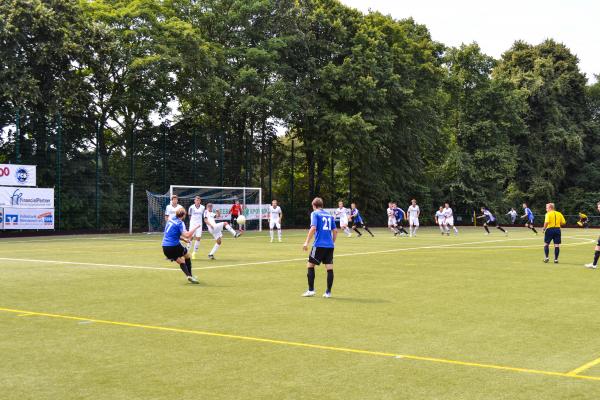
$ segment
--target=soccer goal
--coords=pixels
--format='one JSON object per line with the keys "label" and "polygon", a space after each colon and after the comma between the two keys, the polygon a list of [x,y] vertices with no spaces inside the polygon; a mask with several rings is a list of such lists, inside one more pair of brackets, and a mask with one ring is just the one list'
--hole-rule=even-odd
{"label": "soccer goal", "polygon": [[231,221],[230,209],[237,199],[242,206],[243,214],[246,218],[245,229],[262,231],[262,220],[268,218],[268,204],[262,204],[262,189],[254,187],[223,187],[201,186],[171,185],[169,191],[165,194],[158,194],[147,191],[148,207],[148,232],[163,232],[165,224],[164,216],[166,207],[170,202],[171,195],[177,195],[179,203],[187,210],[194,202],[195,196],[201,196],[202,204],[213,203],[213,211],[219,210],[220,216],[216,220]]}

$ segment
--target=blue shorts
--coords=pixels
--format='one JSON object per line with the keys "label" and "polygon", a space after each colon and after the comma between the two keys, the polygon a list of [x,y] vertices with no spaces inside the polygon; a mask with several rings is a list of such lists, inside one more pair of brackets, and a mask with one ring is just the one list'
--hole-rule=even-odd
{"label": "blue shorts", "polygon": [[556,244],[561,244],[561,229],[559,228],[547,228],[545,232],[544,237],[544,243],[549,244],[552,240],[556,246]]}

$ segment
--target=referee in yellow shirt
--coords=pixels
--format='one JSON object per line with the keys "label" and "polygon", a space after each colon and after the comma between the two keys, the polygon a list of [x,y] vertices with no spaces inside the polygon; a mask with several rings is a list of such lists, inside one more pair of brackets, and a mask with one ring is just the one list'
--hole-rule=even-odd
{"label": "referee in yellow shirt", "polygon": [[561,238],[561,227],[566,225],[566,221],[562,213],[555,211],[555,207],[554,203],[548,203],[546,206],[546,211],[544,223],[544,251],[545,255],[544,262],[549,263],[549,248],[550,242],[554,242],[554,263],[558,265],[558,259],[560,250]]}

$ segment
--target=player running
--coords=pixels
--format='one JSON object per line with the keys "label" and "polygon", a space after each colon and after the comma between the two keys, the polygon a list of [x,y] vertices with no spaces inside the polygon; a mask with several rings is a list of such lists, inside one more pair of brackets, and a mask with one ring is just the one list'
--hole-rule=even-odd
{"label": "player running", "polygon": [[477,219],[481,219],[485,218],[486,219],[483,225],[484,228],[486,232],[486,235],[489,235],[490,233],[488,226],[494,226],[501,231],[505,233],[506,236],[508,236],[508,232],[502,227],[499,224],[496,218],[487,208],[483,207],[481,207],[481,209],[482,215],[477,217]]}
{"label": "player running", "polygon": [[340,229],[341,229],[346,233],[347,237],[351,237],[352,234],[350,229],[348,226],[348,219],[350,211],[346,208],[344,207],[344,203],[341,201],[338,202],[338,207],[334,212],[334,217],[339,218]]}
{"label": "player running", "polygon": [[562,213],[555,211],[555,207],[554,203],[548,203],[546,206],[546,212],[543,229],[544,231],[544,252],[545,256],[544,260],[545,264],[549,262],[549,248],[550,242],[554,242],[554,263],[558,264],[558,259],[560,251],[561,237],[561,227],[566,225],[566,221]]}
{"label": "player running", "polygon": [[581,212],[579,214],[579,219],[577,223],[578,226],[584,228],[588,228],[589,226],[589,219],[587,215],[585,213]]}
{"label": "player running", "polygon": [[358,237],[362,237],[362,233],[357,229],[361,227],[363,228],[373,237],[375,236],[374,235],[369,229],[366,224],[363,220],[359,211],[356,207],[356,203],[352,202],[354,203],[351,203],[351,210],[350,217],[352,221],[352,228],[358,235]]}
{"label": "player running", "polygon": [[396,219],[393,208],[393,202],[389,202],[387,210],[386,209],[388,220],[388,227],[394,235],[394,236],[398,235],[399,231],[397,228],[397,224]]}
{"label": "player running", "polygon": [[268,210],[269,218],[270,238],[270,242],[273,242],[274,238],[274,228],[277,228],[278,237],[278,241],[282,243],[282,233],[281,229],[282,211],[278,205],[277,200],[272,200],[272,204]]}
{"label": "player running", "polygon": [[196,230],[201,228],[201,225],[196,225],[187,231],[183,220],[187,214],[182,206],[176,211],[175,218],[167,220],[164,232],[162,243],[163,253],[167,259],[177,262],[190,283],[197,284],[199,283],[196,277],[192,275],[192,263],[187,249],[181,245],[180,240],[188,241],[194,234]]}
{"label": "player running", "polygon": [[444,207],[440,206],[438,210],[436,211],[435,216],[435,223],[438,225],[442,235],[446,235],[446,228],[444,211]]}
{"label": "player running", "polygon": [[537,235],[538,233],[534,226],[534,215],[526,203],[523,203],[524,215],[521,216],[521,218],[526,220],[525,224],[525,228],[526,227],[530,229]]}
{"label": "player running", "polygon": [[176,214],[178,210],[183,209],[181,210],[185,209],[180,205],[178,203],[178,196],[176,195],[172,195],[171,198],[171,203],[166,206],[165,211],[165,222],[170,221],[168,220],[176,218]]}
{"label": "player running", "polygon": [[194,246],[191,258],[195,260],[201,239],[202,233],[203,218],[205,207],[201,203],[201,196],[196,196],[194,200],[194,204],[191,205],[188,210],[188,214],[190,218],[190,227],[194,226],[199,225],[199,227],[195,232],[192,239],[188,244],[187,249],[189,251],[192,245],[192,242],[194,242]]}
{"label": "player running", "polygon": [[446,202],[443,211],[445,219],[446,232],[449,237],[450,233],[450,227],[453,230],[455,235],[458,235],[458,229],[455,227],[454,222],[453,211],[450,207],[448,202]]}
{"label": "player running", "polygon": [[409,221],[409,225],[410,237],[416,236],[419,225],[420,208],[417,204],[416,199],[412,199],[411,204],[408,208]]}
{"label": "player running", "polygon": [[[595,251],[593,263],[587,264],[584,266],[591,269],[596,269],[597,267],[598,261],[600,257],[600,236],[595,247]],[[600,202],[598,202],[597,205],[597,209],[600,213]]]}
{"label": "player running", "polygon": [[408,233],[404,228],[403,225],[403,221],[406,217],[404,210],[397,206],[397,205],[394,201],[393,205],[394,215],[395,215],[397,227],[400,232],[400,236],[404,236],[409,234]]}
{"label": "player running", "polygon": [[333,264],[333,256],[337,231],[334,217],[323,209],[323,200],[317,196],[312,202],[311,225],[303,246],[305,252],[308,248],[308,244],[314,234],[314,242],[308,259],[307,268],[308,290],[301,295],[304,297],[311,297],[315,295],[314,280],[315,282],[315,266],[324,263],[327,271],[327,289],[323,295],[324,298],[330,298],[334,279]]}
{"label": "player running", "polygon": [[216,223],[215,218],[221,214],[213,212],[213,203],[208,203],[204,212],[204,222],[206,225],[209,233],[212,235],[216,242],[209,254],[208,258],[213,260],[215,259],[214,255],[219,248],[222,242],[222,233],[223,229],[228,230],[234,238],[240,237],[241,233],[237,232],[232,228],[228,222],[224,222]]}

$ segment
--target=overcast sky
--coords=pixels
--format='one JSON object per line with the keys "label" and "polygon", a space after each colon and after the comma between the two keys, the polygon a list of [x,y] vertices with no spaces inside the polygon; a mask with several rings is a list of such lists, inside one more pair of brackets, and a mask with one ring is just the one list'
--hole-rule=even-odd
{"label": "overcast sky", "polygon": [[476,41],[485,53],[497,58],[517,40],[521,39],[534,45],[549,37],[563,43],[579,57],[581,71],[585,73],[589,82],[595,82],[594,74],[600,74],[600,1],[594,0],[506,0],[499,2],[468,0],[341,0],[342,3],[366,12],[370,9],[388,14],[397,19],[412,17],[419,23],[426,25],[430,31],[434,40],[453,46]]}

